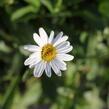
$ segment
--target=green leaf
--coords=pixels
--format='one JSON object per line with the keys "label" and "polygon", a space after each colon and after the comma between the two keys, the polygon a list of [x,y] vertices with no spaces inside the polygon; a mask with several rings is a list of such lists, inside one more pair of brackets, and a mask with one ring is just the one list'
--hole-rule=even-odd
{"label": "green leaf", "polygon": [[35,6],[36,8],[40,7],[40,0],[24,0],[27,2],[31,5]]}
{"label": "green leaf", "polygon": [[83,44],[84,43],[88,35],[87,32],[82,32],[80,36],[80,40]]}
{"label": "green leaf", "polygon": [[66,74],[65,83],[65,84],[69,86],[70,84],[71,86],[74,81],[73,77],[74,79],[74,75],[76,71],[76,66],[74,64],[70,63],[68,65],[68,68],[65,74]]}
{"label": "green leaf", "polygon": [[33,75],[33,72],[32,74],[33,70],[29,69],[27,70],[26,70],[22,78],[23,82],[24,81],[30,78],[30,75]]}
{"label": "green leaf", "polygon": [[29,5],[30,6],[26,6],[17,10],[13,13],[11,17],[12,21],[16,20],[22,17],[27,14],[32,12],[33,13],[37,12],[37,11],[33,6]]}
{"label": "green leaf", "polygon": [[16,75],[12,80],[10,85],[8,89],[4,99],[3,100],[2,107],[1,105],[2,109],[11,109],[12,104],[15,93],[17,87],[20,79],[22,77],[20,75]]}
{"label": "green leaf", "polygon": [[27,80],[26,83],[26,87],[27,85],[26,89],[27,89],[23,95],[23,97],[17,90],[13,104],[12,109],[27,109],[29,105],[30,106],[32,104],[37,104],[37,103],[40,98],[42,93],[41,84],[39,80],[33,77],[34,78],[29,78],[27,83]]}
{"label": "green leaf", "polygon": [[63,0],[58,0],[55,6],[55,11],[54,9],[55,13],[57,13],[61,10],[62,6],[62,4]]}
{"label": "green leaf", "polygon": [[10,53],[11,52],[11,48],[8,46],[2,41],[0,41],[0,51],[7,53]]}
{"label": "green leaf", "polygon": [[52,13],[54,13],[53,7],[50,1],[48,0],[41,0],[41,3]]}
{"label": "green leaf", "polygon": [[101,4],[99,6],[99,11],[104,15],[108,17],[109,17],[109,1],[104,1],[106,2],[101,2]]}
{"label": "green leaf", "polygon": [[73,93],[72,89],[65,87],[59,87],[57,90],[57,91],[59,94],[60,95],[66,97],[71,97],[69,96],[73,95],[74,91]]}

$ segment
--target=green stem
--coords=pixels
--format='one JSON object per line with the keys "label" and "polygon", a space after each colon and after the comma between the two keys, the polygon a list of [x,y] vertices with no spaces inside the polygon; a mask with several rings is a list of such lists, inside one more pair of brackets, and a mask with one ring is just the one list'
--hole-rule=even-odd
{"label": "green stem", "polygon": [[7,91],[7,92],[2,104],[2,109],[10,109],[12,103],[15,93],[16,89],[18,85],[16,84],[18,84],[21,77],[22,76],[19,75],[15,76],[11,82],[11,83],[8,90]]}

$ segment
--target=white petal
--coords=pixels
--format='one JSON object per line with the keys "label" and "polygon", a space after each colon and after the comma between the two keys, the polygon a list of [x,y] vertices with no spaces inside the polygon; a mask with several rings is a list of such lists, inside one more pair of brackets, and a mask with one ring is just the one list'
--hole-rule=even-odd
{"label": "white petal", "polygon": [[44,29],[43,28],[39,28],[39,32],[40,36],[43,41],[44,44],[47,44],[48,40],[48,36]]}
{"label": "white petal", "polygon": [[24,62],[24,64],[25,66],[31,64],[33,62],[33,58],[27,58]]}
{"label": "white petal", "polygon": [[40,58],[36,56],[37,57],[30,56],[32,57],[27,58],[24,63],[24,65],[28,65],[36,63],[36,62],[41,60],[41,58]]}
{"label": "white petal", "polygon": [[60,32],[53,41],[53,45],[54,44],[59,40],[60,40],[63,34],[63,32]]}
{"label": "white petal", "polygon": [[68,36],[64,36],[57,41],[55,42],[57,43],[52,44],[55,46],[67,40],[68,38]]}
{"label": "white petal", "polygon": [[37,77],[41,77],[41,76],[43,73],[46,66],[46,62],[42,61],[36,66],[35,67],[34,72],[34,76]]}
{"label": "white petal", "polygon": [[37,33],[34,33],[33,36],[34,41],[41,47],[44,45],[43,42]]}
{"label": "white petal", "polygon": [[51,77],[51,67],[49,63],[47,63],[46,66],[45,71],[47,76],[50,77]]}
{"label": "white petal", "polygon": [[29,68],[32,68],[36,66],[41,60],[42,59],[36,59],[38,60],[34,60],[29,66]]}
{"label": "white petal", "polygon": [[64,61],[70,61],[74,59],[74,56],[67,54],[57,54],[57,58]]}
{"label": "white petal", "polygon": [[41,52],[36,52],[32,53],[29,57],[34,58],[39,58],[40,60],[41,56]]}
{"label": "white petal", "polygon": [[62,53],[66,53],[70,52],[73,48],[72,46],[67,46],[69,47],[64,47],[61,49],[57,49],[57,53],[60,53],[58,54]]}
{"label": "white petal", "polygon": [[24,63],[24,65],[28,65],[33,63],[38,60],[41,60],[41,57],[40,52],[34,52],[36,53],[33,53],[29,56],[30,57],[26,59]]}
{"label": "white petal", "polygon": [[61,51],[69,49],[71,46],[70,45],[68,46],[64,46],[60,48],[57,49],[57,51]]}
{"label": "white petal", "polygon": [[54,31],[51,31],[50,36],[48,40],[48,43],[52,43],[52,42],[54,38]]}
{"label": "white petal", "polygon": [[58,68],[58,69],[62,70],[66,70],[67,68],[66,69],[66,64],[62,61],[57,58],[55,58],[54,61]]}
{"label": "white petal", "polygon": [[61,43],[56,46],[56,49],[61,49],[62,48],[70,45],[70,42],[69,41],[65,41]]}
{"label": "white petal", "polygon": [[31,52],[41,51],[41,48],[39,46],[33,45],[24,45],[24,49]]}
{"label": "white petal", "polygon": [[54,61],[51,61],[50,64],[52,68],[56,75],[61,76],[61,72],[58,68],[56,64],[55,65]]}
{"label": "white petal", "polygon": [[32,64],[37,61],[41,61],[37,58],[34,58],[30,57],[25,60],[24,65],[27,65]]}

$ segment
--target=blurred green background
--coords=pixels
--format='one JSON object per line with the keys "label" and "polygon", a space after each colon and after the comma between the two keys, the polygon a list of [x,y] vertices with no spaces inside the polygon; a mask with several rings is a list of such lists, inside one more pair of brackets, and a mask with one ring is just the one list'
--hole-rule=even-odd
{"label": "blurred green background", "polygon": [[[109,109],[109,0],[0,0],[0,109]],[[29,53],[25,51],[22,46],[26,44],[35,44],[32,36],[34,32],[38,32],[39,27],[43,27],[47,32],[49,36],[51,30],[55,30],[55,36],[58,32],[62,31],[69,36],[69,39],[74,48],[71,53],[75,58],[72,62],[68,62],[68,70],[62,73],[62,77],[57,77],[53,72],[51,78],[46,77],[45,74],[40,78],[33,77],[33,69],[28,69],[30,68],[24,66],[24,60],[28,57]]]}

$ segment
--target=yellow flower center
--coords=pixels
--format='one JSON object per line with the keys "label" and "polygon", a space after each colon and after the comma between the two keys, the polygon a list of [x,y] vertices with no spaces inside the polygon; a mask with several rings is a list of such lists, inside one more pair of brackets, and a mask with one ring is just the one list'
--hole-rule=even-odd
{"label": "yellow flower center", "polygon": [[44,46],[43,46],[41,54],[41,56],[43,60],[48,62],[49,61],[50,61],[55,58],[56,54],[56,48],[54,47],[52,46],[54,45],[48,44]]}

